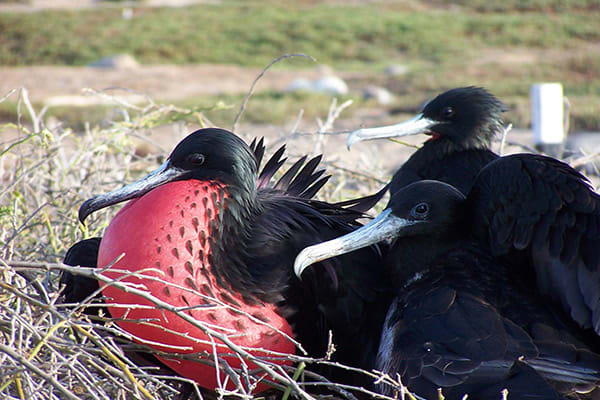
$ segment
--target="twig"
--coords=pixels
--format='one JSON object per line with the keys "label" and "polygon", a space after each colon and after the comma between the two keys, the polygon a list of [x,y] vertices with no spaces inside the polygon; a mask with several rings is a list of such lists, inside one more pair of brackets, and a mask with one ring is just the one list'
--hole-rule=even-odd
{"label": "twig", "polygon": [[513,126],[512,123],[509,123],[505,128],[502,133],[500,145],[499,154],[501,157],[504,153],[504,149],[506,141],[507,136],[510,131],[511,131]]}
{"label": "twig", "polygon": [[34,130],[34,134],[40,132],[40,121],[31,104],[30,99],[29,101],[28,91],[24,86],[21,90],[20,96],[25,104],[30,116]]}
{"label": "twig", "polygon": [[531,147],[523,144],[507,140],[506,141],[505,143],[511,146],[519,147],[520,148],[530,153],[539,154],[539,151],[534,148]]}
{"label": "twig", "polygon": [[588,155],[585,155],[581,157],[569,162],[569,163],[573,168],[577,168],[587,164],[592,161],[600,157],[600,152],[595,152]]}
{"label": "twig", "polygon": [[0,103],[1,103],[7,100],[8,98],[9,97],[17,91],[17,89],[11,89],[7,94],[0,98]]}
{"label": "twig", "polygon": [[339,117],[342,111],[351,105],[353,102],[352,100],[348,100],[338,106],[337,103],[337,99],[333,98],[330,106],[326,120],[323,122],[320,120],[317,121],[319,125],[319,129],[315,138],[315,142],[312,153],[313,154],[321,153],[326,132],[332,128],[333,124]]}
{"label": "twig", "polygon": [[254,92],[255,87],[257,83],[264,75],[269,68],[281,60],[293,57],[304,57],[309,59],[314,62],[317,62],[316,59],[308,55],[301,53],[292,53],[283,55],[275,59],[264,68],[255,79],[252,84],[248,92],[244,98],[241,105],[239,110],[236,116],[232,127],[232,131],[236,132],[238,127],[238,123],[247,105],[249,99]]}
{"label": "twig", "polygon": [[6,346],[0,343],[0,350],[8,355],[16,361],[25,366],[30,370],[37,374],[51,384],[55,388],[63,395],[68,399],[75,400],[81,400],[80,398],[74,395],[56,380],[53,376],[46,373],[34,364],[19,354],[15,352],[12,348]]}
{"label": "twig", "polygon": [[[298,384],[285,374],[276,371],[277,366],[266,362],[249,352],[243,347],[232,342],[228,336],[209,328],[203,323],[168,303],[159,299],[146,291],[122,283],[106,277],[93,268],[80,268],[85,272],[84,276],[88,276],[111,285],[118,289],[126,291],[149,301],[159,308],[173,313],[187,322],[199,329],[209,337],[213,337],[219,340],[236,353],[245,359],[250,361],[262,369],[272,378],[285,384],[291,385],[296,392],[306,400],[314,400],[312,396],[302,389]],[[72,267],[61,264],[41,263],[37,265],[46,268],[52,268],[72,270]],[[0,260],[0,261],[12,266],[28,264],[23,262]],[[153,277],[144,276],[145,280]],[[31,266],[36,263],[28,263]]]}

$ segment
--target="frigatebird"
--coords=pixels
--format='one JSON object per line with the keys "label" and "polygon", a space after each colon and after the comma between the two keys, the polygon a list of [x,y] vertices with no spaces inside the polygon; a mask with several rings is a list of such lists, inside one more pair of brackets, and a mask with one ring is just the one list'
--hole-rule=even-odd
{"label": "frigatebird", "polygon": [[411,119],[401,123],[389,126],[356,130],[347,137],[348,147],[357,142],[371,139],[398,137],[423,133],[431,136],[395,173],[391,182],[390,191],[392,193],[413,182],[426,179],[434,179],[451,184],[466,194],[469,190],[478,172],[487,164],[499,156],[490,150],[492,139],[503,131],[502,114],[506,109],[505,105],[492,94],[483,88],[470,86],[452,89],[439,95],[425,105],[421,113]]}
{"label": "frigatebird", "polygon": [[[99,285],[96,280],[91,279],[69,273],[63,273],[60,278],[60,286],[64,288],[62,292],[60,301],[64,303],[76,304],[81,303],[98,291]],[[97,268],[97,257],[101,240],[100,236],[79,241],[71,246],[63,258],[63,263],[70,266],[80,266],[92,268]],[[84,313],[91,315],[98,315],[99,308],[89,307],[84,307]]]}
{"label": "frigatebird", "polygon": [[[249,146],[232,132],[220,129],[200,129],[182,140],[159,169],[137,182],[106,194],[90,198],[80,207],[79,216],[82,222],[94,211],[127,200],[132,199],[113,219],[104,234],[98,250],[98,266],[106,266],[118,259],[104,274],[123,281],[143,285],[150,293],[172,305],[183,308],[196,319],[225,332],[233,332],[231,340],[238,345],[287,354],[294,352],[294,345],[281,334],[293,335],[311,356],[323,357],[328,349],[329,330],[333,331],[334,360],[356,367],[370,368],[374,363],[380,333],[366,327],[383,324],[386,310],[378,305],[390,299],[387,284],[381,271],[374,270],[369,262],[382,256],[377,245],[355,254],[322,264],[330,279],[324,279],[317,273],[300,281],[293,273],[293,261],[297,253],[306,246],[350,232],[360,226],[356,220],[384,195],[384,190],[368,197],[334,204],[312,199],[328,179],[318,167],[320,156],[307,161],[303,156],[275,183],[271,182],[273,176],[285,162],[283,145],[257,174],[265,149],[262,140]],[[112,305],[152,304],[138,297],[107,285],[102,290],[104,296],[111,299],[108,309],[119,325],[139,340],[166,352],[174,352],[173,345],[182,353],[215,352],[210,339],[197,328],[168,312],[154,308],[124,308]],[[191,361],[158,357],[162,362],[181,375],[193,379],[205,388],[214,389],[218,385],[213,367]],[[234,368],[242,364],[236,356],[225,357],[232,350],[217,346],[216,350]],[[156,280],[127,277],[113,269],[139,272],[150,269],[146,274]],[[331,372],[335,379],[344,379],[344,373]],[[356,269],[339,268],[345,263],[353,264]],[[268,388],[260,383],[255,392]],[[73,300],[77,295],[66,289]],[[182,331],[194,341],[181,336]]]}
{"label": "frigatebird", "polygon": [[[426,398],[432,398],[440,386],[447,399],[458,399],[468,393],[470,398],[497,399],[499,389],[508,388],[510,398],[554,398],[574,392],[587,392],[600,385],[600,196],[593,191],[585,177],[563,162],[542,155],[518,154],[499,158],[483,168],[466,196],[450,184],[429,180],[415,182],[392,194],[387,208],[370,223],[346,236],[302,250],[294,267],[299,276],[312,262],[348,252],[388,239],[394,240],[383,266],[394,276],[397,295],[386,318],[377,360],[378,368],[393,377],[399,374],[409,389]],[[380,390],[390,395],[395,388],[385,387]]]}

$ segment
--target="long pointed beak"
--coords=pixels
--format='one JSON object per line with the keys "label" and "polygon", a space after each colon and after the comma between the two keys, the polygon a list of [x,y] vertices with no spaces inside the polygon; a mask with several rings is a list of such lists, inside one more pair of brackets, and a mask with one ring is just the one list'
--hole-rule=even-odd
{"label": "long pointed beak", "polygon": [[295,259],[294,268],[295,273],[299,278],[303,271],[309,266],[320,261],[366,247],[382,241],[396,237],[400,231],[408,226],[415,224],[415,222],[403,219],[393,215],[391,209],[386,209],[368,224],[348,234],[332,240],[318,244],[310,246],[302,250]]}
{"label": "long pointed beak", "polygon": [[432,120],[424,117],[422,113],[421,113],[411,119],[398,124],[374,128],[366,128],[357,130],[350,133],[346,142],[348,149],[355,143],[361,141],[383,138],[399,137],[413,135],[421,133],[425,133],[438,122]]}
{"label": "long pointed beak", "polygon": [[171,166],[168,160],[159,167],[159,168],[140,180],[126,186],[107,193],[95,196],[85,201],[81,206],[78,213],[79,219],[82,223],[92,213],[98,210],[124,201],[143,196],[144,194],[157,187],[168,182],[182,178],[188,172]]}

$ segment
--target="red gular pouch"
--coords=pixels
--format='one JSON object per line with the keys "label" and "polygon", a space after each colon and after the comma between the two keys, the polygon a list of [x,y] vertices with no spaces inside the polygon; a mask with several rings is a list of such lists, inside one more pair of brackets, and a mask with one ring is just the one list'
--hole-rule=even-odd
{"label": "red gular pouch", "polygon": [[[275,357],[269,352],[295,354],[295,345],[290,339],[292,330],[287,320],[278,314],[274,305],[266,303],[246,304],[240,294],[219,285],[213,273],[210,240],[212,221],[225,211],[224,201],[227,196],[227,187],[215,181],[183,180],[160,185],[140,198],[129,201],[113,219],[104,234],[99,250],[98,267],[104,267],[125,254],[102,275],[134,286],[175,307],[184,309],[186,314],[216,332],[226,335],[235,344],[243,347],[256,357]],[[213,360],[215,352],[233,368],[240,368],[244,362],[249,370],[258,368],[254,363],[244,360],[221,341],[204,333],[200,328],[169,311],[157,308],[155,303],[100,281],[103,294],[112,305],[107,308],[120,327],[134,336],[135,340],[164,352],[185,354],[197,353],[199,358]],[[213,366],[190,360],[162,357],[157,357],[181,376],[194,380],[202,387],[213,390],[220,386],[230,390],[236,387],[223,369],[218,373]],[[258,393],[271,387],[260,382],[252,392]],[[131,276],[114,270],[136,272],[149,278]],[[282,356],[280,360],[270,360],[280,365],[292,363]]]}

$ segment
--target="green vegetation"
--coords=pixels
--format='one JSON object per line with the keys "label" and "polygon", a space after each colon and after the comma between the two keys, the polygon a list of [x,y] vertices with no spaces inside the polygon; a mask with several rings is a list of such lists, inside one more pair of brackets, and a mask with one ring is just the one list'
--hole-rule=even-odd
{"label": "green vegetation", "polygon": [[[296,118],[301,109],[303,113],[303,118],[312,119],[324,116],[332,101],[331,96],[322,94],[300,93],[284,93],[269,91],[257,92],[248,103],[242,118],[243,123],[262,124],[282,124],[291,118]],[[106,129],[117,121],[122,122],[123,115],[117,106],[95,105],[82,107],[64,106],[47,108],[45,118],[53,117],[77,131],[83,131],[86,124],[97,125]],[[204,96],[200,98],[190,98],[174,102],[176,106],[186,109],[202,112],[210,121],[218,126],[231,127],[245,95],[234,95]],[[17,117],[17,101],[8,100],[0,104],[0,121],[14,121]],[[346,116],[351,114],[353,109],[375,106],[375,103],[362,100],[357,97],[347,96],[338,99],[340,103],[352,98],[355,107],[345,112]],[[41,108],[43,104],[33,104],[37,108]]]}
{"label": "green vegetation", "polygon": [[[365,68],[403,57],[414,57],[439,62],[483,48],[516,46],[540,48],[567,48],[586,42],[600,41],[600,19],[596,12],[584,12],[590,8],[600,10],[597,2],[572,1],[574,8],[549,16],[541,4],[552,8],[557,1],[531,1],[528,9],[539,9],[543,11],[518,12],[517,4],[507,13],[484,13],[472,11],[486,7],[473,0],[468,2],[472,7],[415,11],[392,4],[347,6],[322,4],[310,5],[281,5],[277,3],[262,3],[228,2],[223,5],[206,5],[182,8],[135,8],[133,20],[124,20],[118,7],[79,11],[50,11],[27,14],[0,14],[0,64],[11,65],[53,64],[58,65],[84,65],[107,55],[129,52],[143,63],[232,63],[250,66],[264,66],[277,55],[289,52],[303,52],[336,67],[360,66]],[[300,60],[290,65],[306,65]]]}

